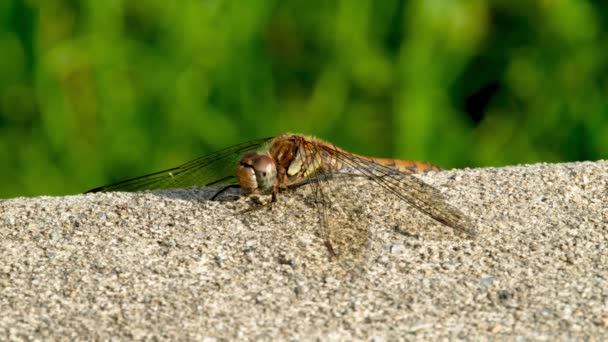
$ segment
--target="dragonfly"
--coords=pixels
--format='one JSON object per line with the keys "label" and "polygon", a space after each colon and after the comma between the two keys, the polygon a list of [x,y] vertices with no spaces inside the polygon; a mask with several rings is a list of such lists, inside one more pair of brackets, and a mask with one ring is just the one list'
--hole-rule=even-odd
{"label": "dragonfly", "polygon": [[[255,140],[232,146],[193,160],[177,167],[154,173],[91,189],[86,193],[118,191],[136,191],[220,185],[240,187],[246,195],[258,193],[271,195],[271,202],[276,202],[278,193],[297,186],[310,185],[318,209],[320,224],[326,230],[330,224],[327,213],[331,205],[331,190],[323,185],[326,181],[339,175],[362,176],[372,179],[379,187],[389,192],[439,223],[452,228],[455,232],[463,233],[471,237],[476,235],[474,227],[470,219],[457,208],[449,203],[438,189],[426,183],[415,175],[443,169],[430,163],[417,161],[370,157],[353,153],[317,138],[300,134],[286,133],[277,136]],[[325,241],[331,254],[336,254],[329,241]]]}

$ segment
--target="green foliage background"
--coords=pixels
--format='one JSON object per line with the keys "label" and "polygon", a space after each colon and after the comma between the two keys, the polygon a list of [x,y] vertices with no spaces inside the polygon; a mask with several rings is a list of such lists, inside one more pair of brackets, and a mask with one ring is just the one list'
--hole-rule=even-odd
{"label": "green foliage background", "polygon": [[[0,5],[0,164],[0,197],[76,193],[113,181],[171,167],[209,152],[239,142],[289,131],[316,135],[357,153],[408,159],[429,160],[444,167],[493,166],[520,163],[602,159],[608,154],[608,49],[606,30],[608,6],[605,1],[496,1],[298,0],[292,1],[166,0],[1,0]],[[496,89],[486,105],[483,99],[484,89]]]}

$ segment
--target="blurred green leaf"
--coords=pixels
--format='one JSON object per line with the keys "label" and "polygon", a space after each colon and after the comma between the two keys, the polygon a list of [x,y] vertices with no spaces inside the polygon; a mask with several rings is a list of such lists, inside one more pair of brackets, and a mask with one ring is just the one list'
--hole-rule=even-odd
{"label": "blurred green leaf", "polygon": [[606,43],[607,4],[600,1],[448,1],[283,1],[241,2],[225,0],[141,1],[6,0],[0,2],[0,157],[0,175],[6,180],[0,188],[0,197],[76,193],[108,182],[168,168],[232,144],[289,131],[315,135],[354,152],[378,156],[430,161],[445,167],[467,167],[608,158],[608,55]]}

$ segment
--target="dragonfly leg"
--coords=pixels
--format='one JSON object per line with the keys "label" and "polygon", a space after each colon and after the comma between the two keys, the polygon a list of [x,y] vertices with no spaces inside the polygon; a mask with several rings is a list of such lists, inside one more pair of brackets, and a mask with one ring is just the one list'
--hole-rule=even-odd
{"label": "dragonfly leg", "polygon": [[231,184],[225,186],[221,189],[216,192],[216,193],[209,199],[213,201],[217,199],[217,197],[227,190],[231,188],[240,188],[240,185],[236,184]]}
{"label": "dragonfly leg", "polygon": [[277,194],[279,189],[277,185],[275,185],[277,184],[273,185],[271,192],[271,203],[276,202],[277,202]]}
{"label": "dragonfly leg", "polygon": [[241,213],[247,213],[259,210],[266,208],[266,209],[271,210],[272,208],[273,202],[271,201],[264,202],[260,197],[258,193],[254,195],[249,195],[249,199],[252,205],[248,208],[243,210]]}

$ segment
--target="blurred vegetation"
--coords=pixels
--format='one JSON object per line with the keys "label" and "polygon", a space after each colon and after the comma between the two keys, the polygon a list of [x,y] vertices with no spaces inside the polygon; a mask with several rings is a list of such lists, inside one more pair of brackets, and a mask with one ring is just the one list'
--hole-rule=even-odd
{"label": "blurred vegetation", "polygon": [[431,161],[448,168],[601,159],[608,155],[608,49],[606,29],[608,4],[604,1],[400,1],[396,0],[320,1],[136,0],[1,0],[0,5],[0,155],[2,183],[0,197],[76,193],[110,182],[171,167],[231,144],[288,131],[315,135],[352,151],[371,155]]}

